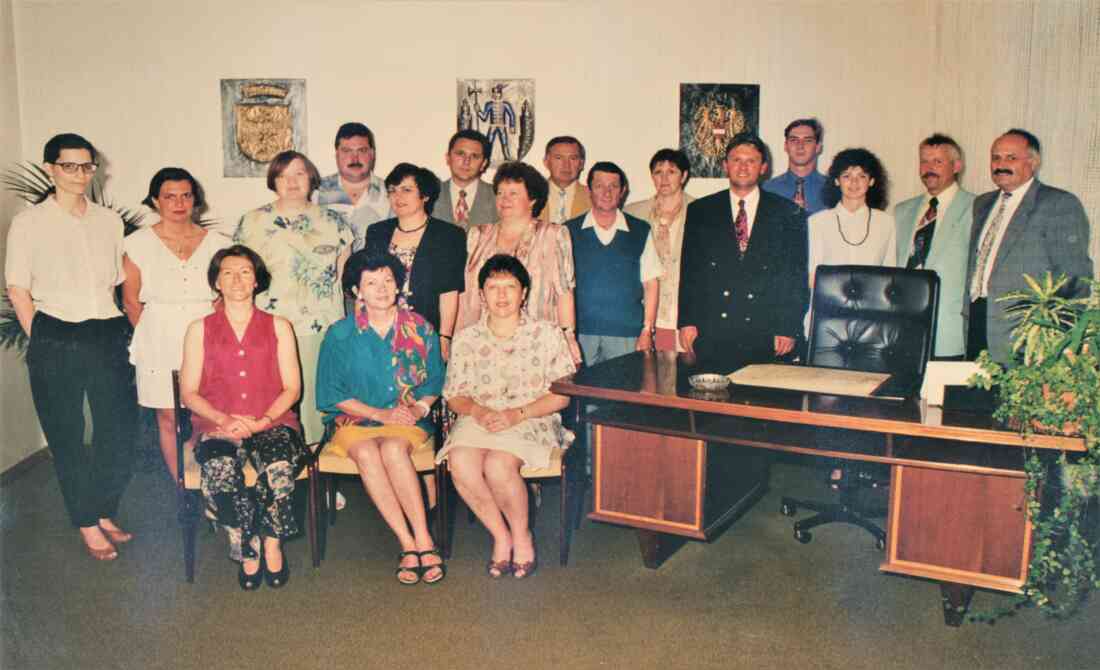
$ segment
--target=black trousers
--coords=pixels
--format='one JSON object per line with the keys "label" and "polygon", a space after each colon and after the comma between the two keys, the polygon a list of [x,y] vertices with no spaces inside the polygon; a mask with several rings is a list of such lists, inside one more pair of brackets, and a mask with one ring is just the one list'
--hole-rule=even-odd
{"label": "black trousers", "polygon": [[[54,462],[66,508],[74,527],[97,526],[98,519],[116,516],[121,496],[131,476],[136,410],[136,397],[133,369],[129,363],[127,350],[129,325],[124,317],[68,323],[38,311],[34,317],[27,357],[33,401]],[[85,395],[89,403],[93,424],[92,445],[84,445],[85,422],[83,409]]]}
{"label": "black trousers", "polygon": [[966,353],[966,360],[976,360],[981,351],[988,349],[987,325],[988,303],[987,298],[978,298],[971,302],[969,311]]}

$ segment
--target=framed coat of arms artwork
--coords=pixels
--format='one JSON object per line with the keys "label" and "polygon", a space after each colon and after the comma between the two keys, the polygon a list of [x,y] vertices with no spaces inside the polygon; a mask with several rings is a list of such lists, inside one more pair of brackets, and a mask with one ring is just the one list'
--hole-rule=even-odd
{"label": "framed coat of arms artwork", "polygon": [[223,177],[266,177],[269,162],[282,151],[293,149],[305,153],[307,149],[306,136],[306,83],[304,79],[221,79],[221,92],[223,144]]}
{"label": "framed coat of arms artwork", "polygon": [[756,84],[703,84],[681,83],[680,88],[680,147],[686,154],[690,162],[692,176],[710,178],[726,176],[723,165],[726,145],[733,136],[741,132],[758,132],[759,118],[760,86]]}
{"label": "framed coat of arms artwork", "polygon": [[490,166],[496,167],[504,162],[524,159],[533,145],[535,129],[535,83],[533,79],[457,79],[457,130],[474,129],[488,136],[491,148]]}

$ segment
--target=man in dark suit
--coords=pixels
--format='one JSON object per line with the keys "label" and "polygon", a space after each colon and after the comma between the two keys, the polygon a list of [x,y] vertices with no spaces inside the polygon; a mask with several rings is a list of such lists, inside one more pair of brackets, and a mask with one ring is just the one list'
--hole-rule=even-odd
{"label": "man in dark suit", "polygon": [[808,303],[806,214],[794,202],[760,189],[758,183],[767,170],[767,146],[752,133],[741,133],[728,142],[725,162],[730,188],[700,199],[689,205],[684,231],[679,300],[679,331],[682,349],[703,359],[738,364],[770,361],[792,354]]}
{"label": "man in dark suit", "polygon": [[439,199],[434,210],[435,218],[455,224],[466,230],[475,225],[495,223],[498,219],[495,204],[495,195],[491,185],[480,179],[489,164],[489,141],[483,133],[470,129],[464,129],[454,134],[449,141],[446,159],[451,178],[443,182]]}
{"label": "man in dark suit", "polygon": [[[976,197],[969,251],[967,293],[967,357],[973,359],[985,348],[996,361],[1006,362],[1012,358],[1011,333],[1014,324],[1006,318],[1005,304],[996,300],[1001,295],[1027,287],[1021,276],[1025,273],[1037,278],[1049,271],[1056,276],[1063,273],[1071,277],[1092,277],[1093,267],[1088,255],[1089,224],[1081,203],[1074,194],[1040,183],[1035,176],[1041,162],[1040,142],[1034,135],[1023,129],[1011,129],[996,139],[991,150],[991,176],[998,189]],[[1068,295],[1081,295],[1088,289],[1081,282],[1073,281],[1065,288]]]}

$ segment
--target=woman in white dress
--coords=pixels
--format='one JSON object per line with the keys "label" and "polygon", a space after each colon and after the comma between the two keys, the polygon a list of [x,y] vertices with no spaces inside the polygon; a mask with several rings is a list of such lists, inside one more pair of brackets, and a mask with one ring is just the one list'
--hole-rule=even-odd
{"label": "woman in white dress", "polygon": [[537,567],[536,550],[528,524],[527,489],[520,475],[521,466],[547,467],[552,449],[572,440],[572,434],[564,430],[558,413],[568,405],[568,398],[549,392],[551,382],[577,370],[564,334],[554,323],[535,319],[522,310],[530,285],[529,274],[517,257],[500,254],[487,259],[477,276],[483,303],[481,320],[456,334],[443,393],[451,410],[459,415],[444,448],[437,456],[437,462],[448,457],[456,489],[493,537],[494,547],[486,570],[492,579],[511,574],[518,579],[532,575]]}
{"label": "woman in white dress", "polygon": [[183,168],[165,167],[153,175],[145,203],[160,215],[159,223],[138,230],[125,238],[123,298],[126,314],[135,328],[130,350],[130,361],[135,365],[139,405],[156,409],[160,446],[166,465],[174,480],[178,478],[171,371],[181,366],[184,334],[189,323],[211,313],[214,297],[206,277],[211,258],[221,249],[230,246],[231,240],[226,236],[204,228],[195,222],[196,213],[204,206],[203,190],[193,176]]}

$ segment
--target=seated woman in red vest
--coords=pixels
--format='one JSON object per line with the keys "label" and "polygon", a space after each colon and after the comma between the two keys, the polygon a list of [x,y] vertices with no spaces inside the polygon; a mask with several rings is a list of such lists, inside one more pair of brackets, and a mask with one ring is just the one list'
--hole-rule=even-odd
{"label": "seated woman in red vest", "polygon": [[[230,536],[230,558],[240,562],[238,581],[243,590],[256,590],[265,577],[270,588],[282,587],[289,579],[289,569],[281,549],[282,540],[299,532],[291,504],[296,477],[304,463],[306,451],[299,421],[291,407],[300,399],[300,375],[294,331],[287,320],[254,308],[253,296],[266,290],[272,278],[261,258],[245,245],[235,245],[214,254],[206,276],[212,289],[221,296],[224,308],[191,323],[185,336],[181,381],[182,402],[193,412],[193,429],[199,436],[194,456],[201,467],[202,491],[207,503]],[[246,489],[242,469],[250,461],[258,475],[253,492]]]}

